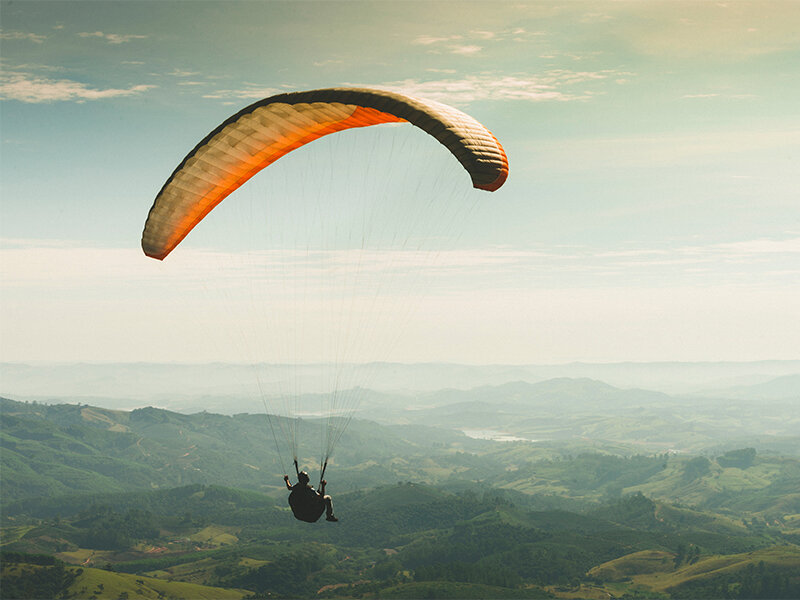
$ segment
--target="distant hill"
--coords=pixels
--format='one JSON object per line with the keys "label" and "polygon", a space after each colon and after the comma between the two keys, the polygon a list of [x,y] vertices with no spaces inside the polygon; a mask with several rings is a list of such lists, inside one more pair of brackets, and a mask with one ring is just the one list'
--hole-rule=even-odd
{"label": "distant hill", "polygon": [[[18,402],[0,398],[3,502],[22,498],[92,492],[97,493],[171,487],[194,483],[228,485],[266,490],[283,490],[282,476],[290,467],[285,447],[282,464],[264,414],[227,416],[209,413],[186,415],[152,407],[127,411],[115,411],[84,405],[50,405]],[[430,455],[430,440],[423,447],[407,442],[389,429],[360,421],[351,424],[338,449],[337,460],[350,465],[351,475],[344,475],[336,463],[329,468],[336,474],[340,490],[397,481],[397,474],[384,466],[401,455],[409,459]],[[318,460],[319,440],[324,438],[323,421],[308,420],[304,423],[300,451],[301,460]],[[376,465],[368,471],[352,467],[363,463]],[[313,473],[317,463],[311,462],[307,466]],[[461,436],[467,445],[469,438]]]}
{"label": "distant hill", "polygon": [[692,396],[674,396],[655,391],[635,388],[623,389],[592,379],[557,378],[535,383],[511,382],[498,386],[485,386],[467,390],[449,389],[415,396],[408,405],[367,406],[362,413],[383,423],[400,422],[423,424],[466,431],[470,435],[499,438],[503,435],[536,441],[591,440],[627,444],[629,448],[639,447],[652,451],[700,450],[705,447],[720,447],[726,442],[740,444],[748,438],[767,435],[775,438],[795,436],[800,427],[800,416],[786,409],[784,401],[754,403],[751,399],[734,400],[718,397],[700,399]]}
{"label": "distant hill", "polygon": [[[76,401],[123,409],[154,405],[186,412],[206,409],[218,412],[251,412],[260,392],[251,365],[225,363],[197,364],[123,363],[26,364],[22,363],[0,363],[0,394],[21,399],[47,399]],[[800,360],[730,363],[682,363],[678,362],[539,365],[465,365],[438,363],[401,364],[397,363],[377,363],[345,366],[344,378],[355,385],[383,392],[406,396],[449,388],[464,390],[484,386],[496,386],[515,381],[532,383],[557,378],[586,378],[600,380],[620,388],[646,388],[671,393],[685,393],[705,389],[723,389],[738,384],[748,385],[765,382],[781,376],[800,374]],[[319,365],[279,365],[264,365],[261,385],[266,393],[278,393],[286,388],[285,381],[292,380],[301,381],[309,392],[325,391],[315,388]]]}
{"label": "distant hill", "polygon": [[[403,481],[429,482],[486,481],[526,493],[591,501],[639,490],[654,498],[674,499],[681,496],[694,507],[749,506],[755,511],[781,514],[774,500],[779,496],[787,508],[794,506],[800,485],[793,474],[793,461],[774,458],[775,448],[784,448],[787,455],[800,454],[800,416],[765,402],[703,400],[675,397],[647,390],[621,389],[594,380],[561,378],[533,384],[520,382],[465,391],[451,390],[418,396],[413,405],[377,405],[373,410],[382,423],[354,419],[342,438],[328,472],[337,493]],[[83,404],[47,404],[0,399],[3,503],[33,497],[167,488],[190,484],[224,485],[273,492],[283,491],[282,475],[292,468],[285,447],[281,458],[264,414],[223,415],[206,412],[188,415],[152,407],[129,411],[111,410]],[[301,463],[314,474],[317,470],[324,420],[304,419],[300,447]],[[732,455],[717,462],[704,457],[675,456],[675,452],[697,452],[712,448],[717,456],[750,447],[753,454],[746,465]],[[536,440],[536,442],[491,442],[491,437]]]}
{"label": "distant hill", "polygon": [[467,390],[443,390],[415,397],[416,404],[427,404],[431,406],[447,406],[454,408],[467,406],[471,403],[482,403],[487,406],[517,410],[524,409],[546,408],[551,409],[556,404],[566,407],[579,407],[586,409],[612,410],[634,404],[663,402],[670,398],[665,394],[648,390],[628,389],[621,389],[597,380],[586,378],[571,378],[561,377],[534,383],[521,381],[511,382],[497,386],[484,386]]}
{"label": "distant hill", "polygon": [[703,395],[746,400],[781,400],[787,403],[800,403],[800,374],[779,377],[755,384],[730,387],[719,389],[708,389],[703,391]]}

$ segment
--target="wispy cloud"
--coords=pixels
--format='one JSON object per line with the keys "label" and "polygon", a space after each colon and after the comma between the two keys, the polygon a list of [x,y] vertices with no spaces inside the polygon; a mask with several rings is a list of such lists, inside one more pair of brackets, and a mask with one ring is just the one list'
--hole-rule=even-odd
{"label": "wispy cloud", "polygon": [[453,54],[467,55],[471,55],[479,53],[483,48],[477,45],[459,45],[450,47]]}
{"label": "wispy cloud", "polygon": [[701,94],[685,94],[680,98],[687,99],[695,99],[712,98],[720,96],[716,93],[703,93]]}
{"label": "wispy cloud", "polygon": [[492,39],[498,35],[494,32],[485,30],[474,30],[469,33],[474,36],[478,38],[487,40]]}
{"label": "wispy cloud", "polygon": [[484,40],[492,39],[495,35],[491,32],[485,31],[472,31],[469,36],[456,35],[446,36],[436,36],[422,35],[417,37],[412,40],[412,44],[425,46],[430,48],[428,52],[437,53],[441,53],[445,52],[464,56],[468,56],[480,53],[483,47],[474,43],[470,43],[471,39]]}
{"label": "wispy cloud", "polygon": [[445,42],[451,42],[462,39],[460,35],[446,36],[440,36],[420,35],[412,40],[413,44],[429,46],[429,45],[438,44]]}
{"label": "wispy cloud", "polygon": [[665,281],[672,285],[679,281],[685,283],[690,282],[700,286],[717,283],[755,286],[770,282],[786,287],[786,276],[790,273],[800,281],[800,267],[796,261],[800,252],[800,238],[758,239],[695,245],[677,245],[673,247],[650,247],[614,248],[581,256],[585,252],[575,252],[576,263],[587,273],[594,271],[615,274],[621,277],[635,276],[643,281],[647,279]]}
{"label": "wispy cloud", "polygon": [[[620,246],[604,248],[588,246],[555,246],[524,248],[502,246],[445,250],[437,252],[410,250],[277,250],[240,253],[186,247],[162,263],[145,259],[139,250],[85,247],[72,242],[39,240],[0,240],[0,256],[6,285],[81,286],[92,280],[99,286],[120,272],[120,264],[126,264],[124,277],[135,285],[136,280],[163,277],[165,281],[179,276],[188,284],[210,274],[233,285],[274,274],[285,282],[323,280],[321,267],[337,275],[333,280],[348,280],[343,274],[387,272],[408,273],[420,271],[456,281],[474,281],[475,277],[495,282],[504,281],[513,286],[533,284],[529,276],[580,285],[613,284],[650,279],[674,283],[680,280],[702,286],[714,283],[749,282],[757,272],[762,281],[772,276],[786,288],[784,276],[787,272],[799,273],[800,237],[781,239],[756,239],[706,244],[666,246]],[[619,281],[604,279],[610,276],[619,276]]]}
{"label": "wispy cloud", "polygon": [[106,33],[99,31],[93,32],[82,32],[78,33],[78,36],[84,38],[101,38],[111,44],[120,44],[129,42],[133,40],[142,39],[146,39],[148,35],[126,34]]}
{"label": "wispy cloud", "polygon": [[201,74],[196,71],[184,70],[176,68],[167,75],[178,77],[191,77]]}
{"label": "wispy cloud", "polygon": [[132,86],[128,88],[111,88],[101,89],[93,88],[84,83],[67,79],[53,79],[22,72],[0,73],[0,98],[27,103],[37,103],[63,101],[72,101],[81,102],[89,100],[99,100],[136,95],[148,91],[156,86],[141,84]]}
{"label": "wispy cloud", "polygon": [[342,64],[344,61],[337,59],[325,59],[327,60],[316,61],[312,63],[316,67],[323,67],[338,64]]}
{"label": "wispy cloud", "polygon": [[560,59],[565,59],[574,62],[578,62],[585,61],[597,58],[602,52],[597,51],[578,53],[572,52],[556,51],[552,49],[548,49],[544,52],[537,55],[540,58],[549,60]]}
{"label": "wispy cloud", "polygon": [[27,32],[13,31],[10,32],[0,31],[0,39],[5,40],[26,40],[41,44],[47,39],[47,36]]}
{"label": "wispy cloud", "polygon": [[0,57],[0,69],[6,68],[5,70],[16,72],[62,72],[66,70],[61,66],[33,63],[25,63],[12,66],[6,66]]}
{"label": "wispy cloud", "polygon": [[580,18],[581,23],[601,24],[609,21],[614,19],[615,17],[609,14],[601,12],[590,12],[583,14]]}
{"label": "wispy cloud", "polygon": [[517,42],[524,42],[541,35],[541,32],[529,32],[523,28],[518,27],[507,29],[502,29],[494,31],[485,29],[476,29],[462,35],[461,34],[444,36],[428,35],[420,35],[410,41],[414,44],[428,47],[428,52],[441,54],[448,53],[466,56],[477,55],[484,49],[486,44],[490,44],[506,40]]}
{"label": "wispy cloud", "polygon": [[507,100],[552,101],[586,100],[592,96],[584,89],[573,91],[566,89],[579,84],[589,84],[611,78],[618,78],[620,73],[613,71],[586,71],[552,70],[536,75],[474,75],[459,79],[445,79],[424,81],[415,79],[410,79],[385,83],[381,87],[412,95],[455,104],[464,104],[479,100]]}
{"label": "wispy cloud", "polygon": [[711,92],[705,93],[685,94],[681,96],[681,99],[687,99],[691,100],[696,99],[701,99],[699,100],[714,98],[721,98],[737,100],[746,100],[759,97],[754,94],[724,94]]}
{"label": "wispy cloud", "polygon": [[[535,146],[541,159],[540,167],[552,173],[568,171],[573,174],[585,169],[629,169],[655,166],[659,168],[704,164],[719,161],[722,157],[769,150],[773,151],[780,150],[782,156],[795,151],[800,134],[798,128],[775,129],[755,128],[750,130],[712,131],[693,133],[678,132],[653,135],[571,139],[553,141],[537,140]],[[739,176],[758,174],[750,169],[744,168],[734,174]]]}
{"label": "wispy cloud", "polygon": [[259,99],[268,97],[288,90],[279,88],[245,84],[245,87],[237,89],[221,89],[203,95],[203,98],[212,99],[230,100],[245,99]]}
{"label": "wispy cloud", "polygon": [[[723,356],[739,359],[742,352],[764,357],[779,351],[796,357],[797,319],[791,319],[800,300],[799,237],[788,239],[742,240],[730,243],[677,247],[615,247],[561,246],[523,249],[507,247],[452,250],[430,257],[409,250],[391,258],[391,265],[401,272],[400,284],[382,288],[387,295],[376,298],[373,286],[352,286],[347,292],[354,315],[375,324],[375,337],[397,339],[397,307],[402,308],[404,334],[411,338],[406,360],[419,360],[420,340],[430,341],[430,330],[449,331],[442,357],[452,358],[452,347],[484,347],[501,336],[505,349],[518,344],[511,356],[530,356],[530,340],[568,340],[560,350],[567,361],[573,359],[576,346],[608,359],[607,339],[637,358],[651,351],[641,340],[657,338],[659,354],[666,344],[672,356],[685,357],[687,331],[709,341],[708,345],[690,348],[697,360]],[[136,248],[106,248],[32,240],[0,240],[0,277],[4,285],[6,360],[19,360],[27,353],[40,358],[45,347],[48,359],[76,358],[73,341],[78,335],[94,360],[120,351],[108,345],[108,335],[126,340],[125,349],[135,356],[153,352],[152,338],[162,339],[171,361],[198,339],[197,347],[214,350],[205,360],[229,359],[239,350],[212,332],[231,331],[241,345],[239,334],[267,339],[295,339],[302,356],[315,356],[321,343],[317,334],[309,345],[295,336],[298,319],[311,331],[319,332],[326,312],[318,298],[332,298],[330,288],[351,277],[341,277],[343,268],[354,263],[346,252],[331,252],[321,261],[311,253],[263,252],[244,258],[240,254],[187,248],[163,262],[149,260]],[[359,274],[369,276],[388,259],[378,251],[361,256]],[[476,317],[487,330],[487,338],[462,336],[475,329]],[[253,281],[270,292],[263,300],[253,293]],[[402,283],[402,272],[414,271],[414,282]],[[302,282],[302,302],[294,292],[295,282]],[[180,348],[170,346],[170,336],[184,340]],[[152,298],[159,298],[160,311],[151,311]],[[334,271],[321,278],[320,263]],[[761,262],[729,259],[736,257],[760,258]],[[556,351],[548,344],[547,356]]]}
{"label": "wispy cloud", "polygon": [[754,256],[777,255],[781,254],[788,255],[793,255],[800,254],[800,237],[796,238],[780,240],[762,239],[750,240],[717,244],[711,248],[719,252],[723,252],[729,255],[742,256]]}

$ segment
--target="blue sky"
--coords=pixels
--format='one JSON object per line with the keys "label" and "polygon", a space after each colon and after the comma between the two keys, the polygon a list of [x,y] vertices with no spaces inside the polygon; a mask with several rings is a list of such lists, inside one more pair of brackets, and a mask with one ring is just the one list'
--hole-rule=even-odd
{"label": "blue sky", "polygon": [[2,179],[0,361],[240,360],[235,348],[196,331],[199,313],[206,333],[230,327],[215,301],[194,292],[195,253],[234,253],[199,235],[187,239],[187,251],[161,265],[144,257],[139,248],[140,231],[153,198],[178,162],[209,130],[247,104],[277,92],[347,85],[392,89],[454,105],[487,125],[504,145],[512,167],[505,187],[483,196],[462,223],[461,236],[439,265],[437,282],[384,360],[492,363],[555,363],[572,361],[800,359],[800,69],[800,2],[41,2],[0,3]]}

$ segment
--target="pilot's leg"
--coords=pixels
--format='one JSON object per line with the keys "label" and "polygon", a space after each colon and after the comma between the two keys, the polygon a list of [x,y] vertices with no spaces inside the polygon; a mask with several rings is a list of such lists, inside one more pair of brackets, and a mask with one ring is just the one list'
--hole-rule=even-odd
{"label": "pilot's leg", "polygon": [[325,495],[324,498],[326,509],[326,520],[329,521],[339,521],[333,514],[332,499],[330,495]]}

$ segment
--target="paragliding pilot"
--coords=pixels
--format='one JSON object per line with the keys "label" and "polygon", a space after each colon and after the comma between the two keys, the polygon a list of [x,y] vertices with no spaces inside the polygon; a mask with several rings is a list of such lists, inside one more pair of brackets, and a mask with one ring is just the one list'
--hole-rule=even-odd
{"label": "paragliding pilot", "polygon": [[292,486],[289,482],[289,475],[284,476],[285,483],[290,492],[288,500],[294,516],[299,520],[307,522],[316,522],[325,511],[327,521],[335,522],[339,520],[334,516],[331,496],[325,494],[326,481],[321,479],[320,490],[316,490],[311,486],[308,474],[304,471],[299,471],[295,462],[297,473],[298,482]]}

